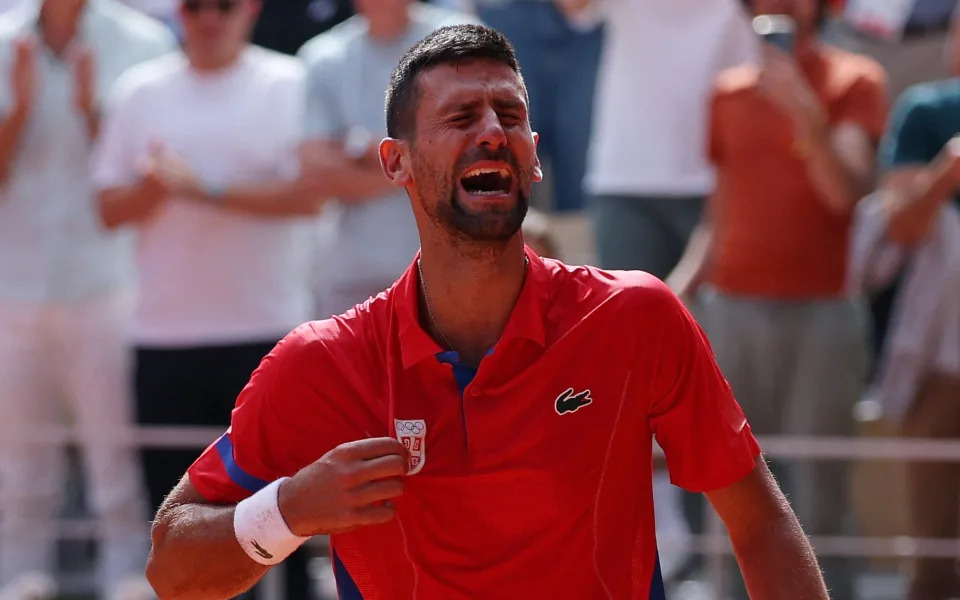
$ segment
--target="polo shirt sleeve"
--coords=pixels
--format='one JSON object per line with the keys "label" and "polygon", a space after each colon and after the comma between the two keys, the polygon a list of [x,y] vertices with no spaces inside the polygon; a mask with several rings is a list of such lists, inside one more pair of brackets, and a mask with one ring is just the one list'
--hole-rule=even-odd
{"label": "polo shirt sleeve", "polygon": [[671,480],[676,485],[692,492],[705,492],[724,488],[742,479],[753,471],[760,450],[741,409],[717,364],[706,336],[680,300],[663,284],[650,287],[653,298],[645,323],[655,324],[655,335],[645,347],[656,347],[656,355],[647,359],[653,366],[651,390],[651,402],[648,415],[650,428],[664,451]]}
{"label": "polo shirt sleeve", "polygon": [[365,372],[349,339],[350,331],[332,320],[304,324],[285,337],[263,360],[239,396],[227,431],[206,449],[188,470],[191,483],[207,501],[219,504],[236,503],[281,477],[293,475],[340,444],[365,437],[364,424],[370,422],[362,401]]}
{"label": "polo shirt sleeve", "polygon": [[886,90],[887,86],[886,75],[882,68],[878,65],[871,63],[853,81],[846,93],[836,107],[832,116],[834,121],[838,123],[853,123],[863,127],[873,140],[879,140],[883,134],[888,114],[889,104]]}
{"label": "polo shirt sleeve", "polygon": [[889,128],[882,141],[879,151],[879,162],[881,169],[886,170],[902,166],[926,164],[934,158],[941,148],[932,147],[931,140],[935,139],[928,114],[929,108],[922,88],[913,88],[904,93],[897,102],[891,115]]}

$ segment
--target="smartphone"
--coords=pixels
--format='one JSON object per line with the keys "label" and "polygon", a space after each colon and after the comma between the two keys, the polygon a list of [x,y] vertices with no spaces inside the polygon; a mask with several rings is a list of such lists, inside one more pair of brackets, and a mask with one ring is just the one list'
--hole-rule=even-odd
{"label": "smartphone", "polygon": [[764,41],[773,45],[788,53],[793,54],[796,35],[796,23],[789,15],[762,15],[753,19],[752,24],[755,33],[761,37]]}

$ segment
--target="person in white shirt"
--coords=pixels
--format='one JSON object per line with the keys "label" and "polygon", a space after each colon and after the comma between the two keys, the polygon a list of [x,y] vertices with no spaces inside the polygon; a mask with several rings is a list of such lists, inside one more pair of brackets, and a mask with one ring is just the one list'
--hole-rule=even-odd
{"label": "person in white shirt", "polygon": [[477,18],[408,0],[353,0],[358,14],[306,43],[299,54],[307,65],[307,107],[305,125],[304,169],[322,184],[323,194],[333,199],[321,219],[318,257],[315,316],[322,318],[345,311],[388,288],[406,269],[420,245],[416,225],[405,192],[397,192],[381,173],[378,150],[379,142],[385,136],[383,90],[402,55],[419,40],[441,26],[473,22]]}
{"label": "person in white shirt", "polygon": [[[136,67],[119,82],[110,101],[94,169],[101,216],[108,228],[129,227],[136,229],[139,293],[135,321],[137,419],[140,424],[226,426],[237,397],[264,355],[288,332],[310,318],[311,296],[308,281],[315,217],[321,205],[313,182],[299,176],[298,154],[303,115],[304,73],[298,59],[251,45],[248,41],[260,8],[260,0],[180,0],[179,11],[186,42],[183,51]],[[144,465],[152,508],[156,509],[199,452],[195,450],[145,450]]]}
{"label": "person in white shirt", "polygon": [[530,112],[531,124],[540,136],[538,147],[539,156],[546,164],[545,175],[550,181],[549,198],[532,200],[550,208],[551,212],[565,217],[579,215],[587,206],[583,186],[591,134],[591,119],[594,108],[595,87],[603,38],[603,28],[599,19],[572,19],[563,14],[554,0],[475,0],[477,14],[484,23],[507,36],[515,50],[530,97]]}
{"label": "person in white shirt", "polygon": [[0,597],[33,575],[48,576],[54,572],[56,523],[66,480],[66,458],[62,447],[37,440],[41,428],[58,424],[66,413],[78,429],[92,507],[100,520],[102,597],[108,597],[130,577],[139,577],[146,559],[147,530],[142,478],[137,457],[118,438],[132,423],[132,400],[129,393],[130,353],[127,337],[132,304],[133,270],[128,241],[103,229],[96,214],[88,165],[91,145],[99,130],[99,101],[127,68],[172,50],[176,42],[162,26],[110,0],[47,0],[26,3],[0,16],[0,202],[0,439],[0,591]]}
{"label": "person in white shirt", "polygon": [[2,13],[18,7],[24,4],[25,0],[0,0],[0,13]]}
{"label": "person in white shirt", "polygon": [[[593,129],[585,186],[592,199],[599,262],[604,268],[644,270],[664,279],[678,261],[699,218],[704,201],[714,188],[714,176],[706,156],[708,113],[707,108],[716,75],[725,68],[755,60],[758,47],[740,0],[611,0],[596,3],[605,17],[606,29],[598,76]],[[570,14],[577,15],[594,8],[594,0],[555,0]]]}

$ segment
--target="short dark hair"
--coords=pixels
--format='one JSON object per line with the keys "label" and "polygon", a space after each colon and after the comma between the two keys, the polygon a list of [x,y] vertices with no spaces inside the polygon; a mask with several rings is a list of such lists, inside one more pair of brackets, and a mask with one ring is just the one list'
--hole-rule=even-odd
{"label": "short dark hair", "polygon": [[413,136],[415,132],[415,122],[414,115],[419,94],[417,85],[420,74],[437,65],[475,59],[486,59],[500,62],[508,66],[519,75],[520,71],[513,47],[503,34],[493,29],[479,25],[456,25],[439,28],[413,46],[402,58],[391,76],[386,95],[386,123],[388,136],[395,138]]}

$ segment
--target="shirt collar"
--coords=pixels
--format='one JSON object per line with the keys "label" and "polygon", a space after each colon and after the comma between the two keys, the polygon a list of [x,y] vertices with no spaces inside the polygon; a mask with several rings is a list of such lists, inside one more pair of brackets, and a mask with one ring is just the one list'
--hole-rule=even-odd
{"label": "shirt collar", "polygon": [[[524,250],[529,261],[524,285],[498,345],[508,343],[516,339],[527,339],[541,346],[545,346],[544,305],[548,295],[546,283],[549,278],[548,268],[540,257],[527,246]],[[421,327],[419,317],[419,279],[416,263],[419,258],[419,252],[396,285],[395,310],[397,314],[403,367],[407,369],[418,363],[443,351],[442,347]]]}

